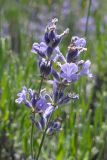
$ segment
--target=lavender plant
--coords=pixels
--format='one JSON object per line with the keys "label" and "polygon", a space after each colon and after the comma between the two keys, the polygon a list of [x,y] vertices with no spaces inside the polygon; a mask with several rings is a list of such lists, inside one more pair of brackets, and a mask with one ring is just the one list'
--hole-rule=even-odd
{"label": "lavender plant", "polygon": [[[85,75],[89,77],[90,78],[92,78],[92,74],[89,69],[91,64],[90,60],[86,60],[86,61],[80,59],[80,55],[85,51],[87,51],[87,48],[85,48],[86,44],[86,40],[84,38],[80,38],[76,36],[72,37],[65,57],[64,56],[61,52],[59,46],[60,43],[64,35],[68,34],[69,33],[69,29],[67,28],[63,33],[59,34],[57,34],[56,25],[59,19],[55,18],[47,25],[46,30],[44,36],[44,42],[36,43],[34,43],[32,47],[32,51],[33,53],[38,55],[40,74],[41,72],[41,80],[39,89],[40,90],[36,91],[29,88],[28,90],[25,86],[21,89],[23,90],[17,94],[18,98],[14,101],[19,104],[24,103],[25,106],[31,110],[30,118],[31,120],[32,125],[31,134],[31,155],[33,160],[35,159],[34,155],[33,144],[33,132],[35,126],[39,131],[43,133],[43,135],[40,144],[37,156],[36,155],[36,160],[38,160],[40,155],[41,151],[44,141],[46,135],[52,135],[56,132],[58,132],[62,130],[61,124],[57,119],[53,119],[53,115],[56,110],[64,105],[69,103],[72,100],[76,100],[79,98],[78,94],[74,94],[74,91],[69,92],[68,90],[69,86],[73,85],[73,83],[76,83],[81,77]],[[50,95],[47,90],[43,88],[42,87],[43,82],[46,78],[53,86],[51,93]],[[35,117],[38,115],[39,116],[39,120],[37,122]]]}

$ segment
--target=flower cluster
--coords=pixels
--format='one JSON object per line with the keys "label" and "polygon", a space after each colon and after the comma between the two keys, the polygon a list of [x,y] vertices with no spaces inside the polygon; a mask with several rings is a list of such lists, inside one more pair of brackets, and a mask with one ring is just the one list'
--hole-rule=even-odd
{"label": "flower cluster", "polygon": [[[46,30],[44,36],[44,42],[36,43],[34,43],[32,47],[32,51],[33,53],[38,55],[40,72],[43,79],[46,78],[52,82],[53,86],[52,92],[51,95],[44,89],[40,89],[39,94],[38,92],[31,89],[27,89],[26,87],[23,87],[22,91],[17,95],[19,99],[16,99],[16,103],[21,104],[19,103],[24,103],[24,105],[30,108],[34,113],[39,115],[40,118],[39,121],[36,121],[34,116],[31,116],[32,123],[41,131],[45,130],[46,126],[47,128],[47,132],[48,134],[52,134],[57,131],[61,131],[61,123],[57,120],[52,120],[48,121],[52,114],[53,113],[60,107],[65,104],[69,103],[71,100],[75,100],[79,98],[80,97],[76,94],[68,92],[67,89],[69,86],[78,81],[80,77],[85,75],[91,78],[92,74],[89,69],[91,64],[90,60],[80,60],[80,54],[86,51],[87,51],[86,45],[86,41],[84,38],[80,38],[76,36],[72,37],[65,58],[64,56],[61,52],[59,48],[59,44],[64,36],[65,35],[69,33],[69,29],[67,28],[63,33],[59,34],[57,34],[57,29],[56,25],[59,19],[55,18],[47,25]],[[47,125],[48,122],[48,127]]]}

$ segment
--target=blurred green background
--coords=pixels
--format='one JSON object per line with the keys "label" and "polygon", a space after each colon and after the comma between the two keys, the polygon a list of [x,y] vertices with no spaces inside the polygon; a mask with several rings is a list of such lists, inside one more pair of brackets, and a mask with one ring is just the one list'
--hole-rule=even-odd
{"label": "blurred green background", "polygon": [[[52,18],[57,17],[59,20],[57,27],[59,33],[63,31],[66,27],[70,27],[70,34],[64,38],[60,46],[62,53],[66,54],[69,43],[72,36],[86,37],[88,51],[80,57],[83,59],[90,59],[92,64],[91,66],[91,70],[94,75],[93,80],[90,80],[85,77],[81,78],[80,81],[73,86],[75,93],[78,93],[80,97],[78,101],[74,102],[67,106],[65,106],[55,114],[62,117],[63,121],[63,131],[53,136],[46,137],[44,146],[43,147],[40,160],[107,160],[107,107],[107,49],[107,4],[106,0],[91,0],[90,11],[89,6],[90,0],[0,0],[0,160],[30,160],[30,142],[31,122],[29,116],[29,111],[26,107],[15,104],[15,100],[17,96],[17,92],[19,92],[23,86],[31,87],[29,88],[39,89],[40,75],[37,65],[37,57],[31,53],[32,44],[35,42],[41,42],[43,39],[45,28],[47,24]],[[41,135],[35,127],[34,136],[35,138],[34,143],[35,153],[38,151]],[[43,87],[50,89],[50,87],[46,82]],[[88,24],[86,28],[87,17],[88,16]]]}

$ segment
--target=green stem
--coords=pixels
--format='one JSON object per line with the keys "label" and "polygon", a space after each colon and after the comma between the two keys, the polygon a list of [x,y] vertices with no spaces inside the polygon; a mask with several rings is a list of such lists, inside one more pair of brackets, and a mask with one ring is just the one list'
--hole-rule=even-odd
{"label": "green stem", "polygon": [[48,127],[49,124],[52,116],[52,114],[51,114],[48,120],[46,127],[42,136],[41,142],[39,148],[36,160],[38,160],[40,155],[41,151],[45,138]]}
{"label": "green stem", "polygon": [[34,128],[34,124],[32,122],[31,134],[31,152],[32,160],[34,159],[33,150],[33,134]]}
{"label": "green stem", "polygon": [[[31,143],[31,154],[32,160],[34,160],[34,153],[33,149],[34,151],[33,146],[33,136],[34,128],[34,124],[32,122],[31,133],[30,143],[31,141],[30,145]],[[40,92],[42,87],[44,76],[42,76],[39,88],[38,93],[38,97],[39,99]],[[35,117],[35,113],[33,113],[33,117]]]}
{"label": "green stem", "polygon": [[44,75],[42,75],[40,85],[38,93],[38,97],[39,99],[41,89],[42,87],[43,82],[44,78]]}
{"label": "green stem", "polygon": [[85,29],[85,38],[87,36],[88,30],[88,23],[90,15],[90,11],[92,2],[92,0],[89,0],[89,4],[88,9],[87,17]]}
{"label": "green stem", "polygon": [[[42,136],[42,137],[39,148],[38,153],[36,159],[37,160],[38,160],[41,152],[41,148],[42,149],[45,138],[48,127],[51,120],[52,116],[54,112],[55,111],[53,111],[48,119],[46,127]],[[55,105],[56,101],[54,99],[54,105],[52,106],[56,107],[56,103]],[[60,88],[60,93],[61,91],[61,86]]]}

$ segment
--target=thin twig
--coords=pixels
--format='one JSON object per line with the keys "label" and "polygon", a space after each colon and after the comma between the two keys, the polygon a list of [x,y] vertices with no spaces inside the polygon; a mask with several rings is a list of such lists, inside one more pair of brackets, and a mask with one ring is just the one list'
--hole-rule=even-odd
{"label": "thin twig", "polygon": [[89,3],[87,16],[85,29],[85,34],[84,34],[86,38],[88,31],[88,24],[90,15],[91,11],[90,13],[91,9],[92,0],[89,0]]}
{"label": "thin twig", "polygon": [[[31,153],[32,159],[34,159],[33,148],[33,135],[34,127],[34,123],[32,123],[31,132]],[[35,113],[33,116],[35,117]]]}

